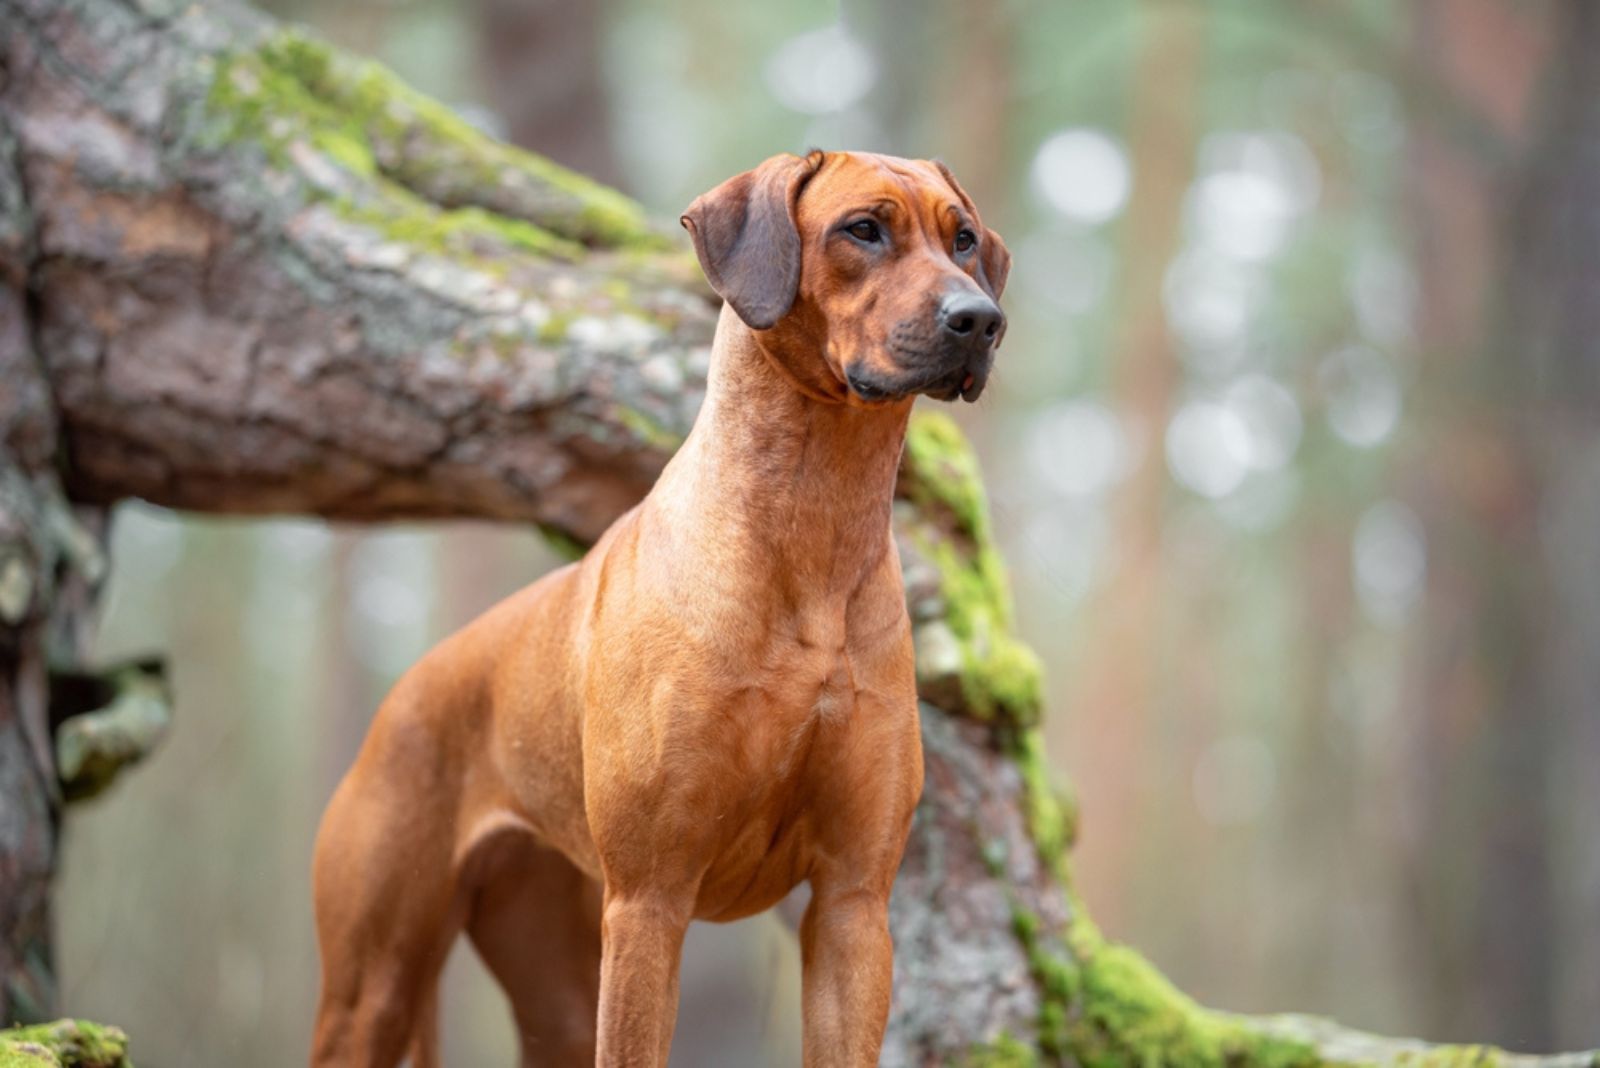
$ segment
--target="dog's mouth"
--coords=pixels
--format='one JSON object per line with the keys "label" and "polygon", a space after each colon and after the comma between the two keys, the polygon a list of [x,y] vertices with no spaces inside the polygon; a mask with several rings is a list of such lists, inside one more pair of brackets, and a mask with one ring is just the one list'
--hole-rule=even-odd
{"label": "dog's mouth", "polygon": [[847,387],[858,399],[869,404],[890,403],[921,394],[942,402],[953,402],[960,399],[970,403],[976,401],[985,388],[988,376],[988,366],[959,366],[933,375],[913,373],[884,378],[864,371],[851,371],[846,376]]}
{"label": "dog's mouth", "polygon": [[975,402],[981,394],[985,386],[987,377],[986,373],[980,377],[977,372],[969,369],[963,371],[961,378],[953,394],[938,399],[953,401],[957,397],[969,403]]}
{"label": "dog's mouth", "polygon": [[970,403],[976,400],[983,387],[976,385],[975,376],[968,372],[960,383],[946,384],[920,391],[922,394],[942,402],[953,402],[961,398]]}

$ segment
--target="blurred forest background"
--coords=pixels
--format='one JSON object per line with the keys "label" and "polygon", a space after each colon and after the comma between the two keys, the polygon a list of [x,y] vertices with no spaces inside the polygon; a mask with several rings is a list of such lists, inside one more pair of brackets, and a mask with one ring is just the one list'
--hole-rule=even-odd
{"label": "blurred forest background", "polygon": [[[1021,630],[1047,663],[1052,756],[1085,813],[1074,872],[1093,915],[1204,1002],[1234,1010],[1312,1010],[1369,1029],[1543,1050],[1600,1045],[1600,455],[1592,342],[1524,336],[1507,298],[1585,285],[1600,303],[1595,274],[1527,234],[1528,197],[1560,188],[1578,152],[1596,153],[1598,91],[1577,118],[1545,89],[1553,46],[1592,5],[1515,0],[1201,2],[894,0],[832,5],[620,0],[274,0],[269,8],[391,66],[483,127],[615,184],[670,219],[700,191],[778,151],[858,147],[948,160],[1015,253],[1008,334],[995,380],[980,405],[957,413],[979,446],[1018,594]],[[282,1065],[302,1060],[317,981],[307,871],[316,820],[389,683],[431,643],[557,562],[532,531],[464,525],[385,528],[194,520],[135,504],[116,515],[113,578],[98,654],[171,651],[180,710],[173,734],[147,765],[69,820],[60,904],[62,1001],[77,1014],[123,1023],[150,1065]],[[788,934],[768,917],[691,933],[675,1065],[798,1064],[798,958]],[[452,965],[444,1019],[447,1064],[512,1063],[511,1032],[497,993],[463,947]]]}

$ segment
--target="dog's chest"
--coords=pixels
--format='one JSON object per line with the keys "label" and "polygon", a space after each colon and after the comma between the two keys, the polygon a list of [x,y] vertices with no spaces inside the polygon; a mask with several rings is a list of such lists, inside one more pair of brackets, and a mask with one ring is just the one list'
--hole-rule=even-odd
{"label": "dog's chest", "polygon": [[726,727],[740,736],[731,748],[740,756],[719,768],[721,833],[701,894],[702,915],[729,918],[759,911],[782,899],[803,876],[808,864],[814,816],[829,805],[829,768],[842,747],[850,747],[854,721],[860,710],[854,673],[847,655],[792,648],[782,669],[772,672],[747,698]]}
{"label": "dog's chest", "polygon": [[808,726],[815,718],[830,719],[849,715],[855,705],[857,680],[854,665],[846,651],[841,648],[828,650],[795,646],[777,658],[780,665],[768,679],[765,688],[776,713],[796,727]]}
{"label": "dog's chest", "polygon": [[804,781],[805,741],[785,756],[790,768],[772,767],[767,777],[746,778],[740,797],[728,797],[719,814],[719,829],[698,895],[697,914],[705,919],[728,920],[759,912],[781,900],[804,878],[810,862],[813,833],[810,810],[815,798]]}
{"label": "dog's chest", "polygon": [[761,666],[764,684],[776,699],[783,702],[787,711],[798,714],[838,710],[842,701],[853,695],[863,666],[863,653],[870,653],[863,626],[849,602],[836,599],[821,600],[801,608],[772,628],[759,655],[751,661]]}

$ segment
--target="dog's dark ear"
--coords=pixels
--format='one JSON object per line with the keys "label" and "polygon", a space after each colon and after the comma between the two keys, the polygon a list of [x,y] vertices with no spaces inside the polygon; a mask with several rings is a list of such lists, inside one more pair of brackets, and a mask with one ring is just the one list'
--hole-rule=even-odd
{"label": "dog's dark ear", "polygon": [[1011,263],[1011,255],[1000,235],[992,229],[985,228],[984,236],[980,244],[980,263],[981,271],[980,282],[988,291],[990,296],[998,302],[1004,290],[1009,274]]}
{"label": "dog's dark ear", "polygon": [[[1005,287],[1011,264],[1011,256],[1004,242],[996,231],[985,227],[979,250],[979,282],[993,300],[999,301]],[[969,212],[977,219],[978,213],[975,204],[945,163],[936,159],[933,163]]]}
{"label": "dog's dark ear", "polygon": [[771,328],[787,313],[797,294],[801,268],[801,243],[796,220],[796,205],[802,187],[821,165],[821,152],[804,157],[775,156],[753,170],[737,175],[696,199],[679,220],[690,233],[701,266],[710,284],[750,328],[760,330]]}

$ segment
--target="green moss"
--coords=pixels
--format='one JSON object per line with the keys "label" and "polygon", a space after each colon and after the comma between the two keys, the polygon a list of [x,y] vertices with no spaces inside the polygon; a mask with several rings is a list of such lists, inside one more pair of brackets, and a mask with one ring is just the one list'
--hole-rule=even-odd
{"label": "green moss", "polygon": [[1070,1043],[1084,1068],[1121,1068],[1136,1065],[1181,1065],[1198,1067],[1223,1064],[1223,1035],[1194,1003],[1174,988],[1145,960],[1123,946],[1105,945],[1081,969],[1084,991],[1081,1015],[1072,1025]]}
{"label": "green moss", "polygon": [[78,1020],[60,1020],[55,1022],[0,1031],[0,1068],[36,1068],[43,1065],[64,1068],[132,1068],[127,1058],[127,1037],[120,1029]]}
{"label": "green moss", "polygon": [[1066,880],[1066,855],[1076,836],[1077,811],[1075,803],[1069,798],[1063,798],[1052,785],[1042,734],[1036,727],[1020,733],[1013,753],[1023,779],[1025,813],[1030,834],[1042,858],[1062,881]]}
{"label": "green moss", "polygon": [[[415,245],[424,251],[462,255],[483,251],[472,246],[475,241],[487,241],[543,255],[576,260],[581,247],[525,220],[503,217],[476,207],[441,207],[382,173],[372,149],[373,113],[343,109],[337,100],[321,95],[305,71],[319,69],[312,62],[286,63],[270,43],[257,52],[225,57],[218,65],[209,96],[209,109],[217,123],[217,141],[249,140],[259,145],[273,165],[286,166],[293,144],[310,145],[348,174],[360,179],[364,201],[353,200],[353,191],[308,184],[304,191],[308,199],[328,202],[340,216],[370,227],[390,239]],[[321,45],[288,51],[295,57],[320,55]]]}
{"label": "green moss", "polygon": [[1069,910],[1073,918],[1064,935],[1064,941],[1076,958],[1085,959],[1092,957],[1107,940],[1090,917],[1084,904],[1070,884],[1066,888]]}
{"label": "green moss", "polygon": [[650,227],[642,207],[627,197],[544,158],[488,138],[447,107],[412,89],[377,63],[355,60],[304,34],[284,31],[266,41],[257,52],[266,64],[293,77],[358,124],[390,171],[408,184],[438,185],[441,176],[465,188],[513,182],[538,188],[545,210],[540,222],[565,238],[600,247],[666,247],[666,241]]}
{"label": "green moss", "polygon": [[961,646],[960,691],[967,712],[979,718],[1026,726],[1037,723],[1042,706],[1042,668],[1034,652],[1013,636],[1011,594],[1005,567],[992,539],[986,499],[975,455],[953,420],[939,413],[916,413],[908,429],[900,492],[919,506],[930,521],[918,546],[939,570],[947,623]]}
{"label": "green moss", "polygon": [[[1072,906],[1073,919],[1065,931],[1048,932],[1038,917],[1014,905],[1013,928],[1026,953],[1042,999],[1039,1021],[1039,1049],[1085,1068],[1319,1068],[1358,1063],[1350,1060],[1326,1061],[1310,1039],[1290,1030],[1279,1033],[1257,1021],[1205,1009],[1172,985],[1151,963],[1131,948],[1106,941],[1074,898]],[[1493,1068],[1504,1063],[1504,1053],[1486,1046],[1440,1046],[1417,1050],[1399,1049],[1380,1054],[1380,1063],[1408,1068]]]}
{"label": "green moss", "polygon": [[664,426],[651,417],[637,410],[625,407],[618,407],[615,414],[618,421],[632,433],[636,438],[647,445],[667,451],[675,451],[683,442],[683,436]]}
{"label": "green moss", "polygon": [[547,543],[560,555],[570,561],[578,560],[587,552],[588,546],[554,525],[541,523],[537,527]]}
{"label": "green moss", "polygon": [[1068,1050],[1069,1020],[1080,990],[1080,980],[1076,964],[1055,945],[1038,916],[1014,903],[1012,918],[1014,931],[1025,950],[1031,972],[1039,988],[1041,1003],[1037,1022],[1039,1048],[1057,1059],[1064,1055]]}
{"label": "green moss", "polygon": [[[216,62],[207,96],[208,129],[202,140],[213,147],[245,141],[259,145],[273,165],[286,166],[296,145],[309,146],[360,183],[361,193],[375,192],[380,203],[347,212],[398,239],[415,238],[453,250],[457,237],[489,237],[538,254],[576,258],[583,246],[640,249],[669,247],[665,238],[651,227],[641,207],[624,196],[535,155],[501,144],[477,131],[449,109],[411,89],[380,65],[346,56],[322,42],[296,31],[279,31],[252,49],[224,55]],[[531,206],[536,218],[517,218],[487,210],[488,199]],[[306,194],[314,199],[348,200],[350,191],[310,188]],[[494,197],[495,192],[509,188],[514,196]]]}
{"label": "green moss", "polygon": [[[1041,697],[1040,667],[1034,655],[1011,635],[1012,608],[1006,575],[993,540],[977,462],[953,421],[940,415],[920,415],[908,433],[902,490],[931,520],[918,534],[919,548],[939,570],[947,624],[963,646],[962,695],[971,713],[1015,726],[1014,755],[1023,778],[1028,828],[1043,860],[1066,882],[1066,855],[1075,831],[1075,807],[1052,789],[1038,721]],[[1106,941],[1074,900],[1072,922],[1065,930],[1047,931],[1038,917],[1017,906],[1012,919],[1041,995],[1036,1053],[1051,1062],[1068,1058],[1085,1068],[1310,1068],[1318,1062],[1315,1051],[1305,1043],[1267,1036],[1223,1014],[1208,1012],[1181,993],[1135,951]],[[1013,1052],[1001,1046],[994,1056]]]}
{"label": "green moss", "polygon": [[1396,1056],[1394,1063],[1405,1068],[1495,1068],[1503,1063],[1503,1052],[1494,1047],[1477,1045],[1459,1045],[1455,1046],[1440,1046],[1421,1051],[1404,1051]]}
{"label": "green moss", "polygon": [[389,239],[412,246],[422,251],[446,255],[474,255],[483,251],[479,242],[496,243],[548,257],[575,261],[583,254],[580,247],[532,224],[499,216],[475,207],[441,211],[402,189],[390,189],[382,199],[382,206],[361,207],[344,200],[333,202],[336,211],[343,217],[370,227]]}
{"label": "green moss", "polygon": [[135,661],[94,673],[77,670],[52,670],[52,714],[60,717],[54,739],[57,772],[63,795],[68,802],[78,802],[100,795],[127,769],[145,759],[165,738],[172,716],[172,699],[163,662],[156,658]]}
{"label": "green moss", "polygon": [[919,411],[912,418],[906,435],[903,492],[918,505],[941,507],[949,512],[962,534],[975,541],[987,541],[989,536],[987,506],[975,454],[957,424],[944,413]]}
{"label": "green moss", "polygon": [[994,1041],[974,1048],[962,1062],[964,1068],[1034,1068],[1041,1063],[1038,1050],[1003,1031]]}
{"label": "green moss", "polygon": [[377,175],[376,163],[370,152],[362,143],[338,130],[327,128],[312,131],[311,142],[317,149],[355,175],[366,178],[371,178]]}
{"label": "green moss", "polygon": [[538,337],[541,342],[550,345],[558,343],[564,340],[571,324],[577,316],[576,312],[567,311],[553,312],[546,321],[539,327]]}
{"label": "green moss", "polygon": [[1177,989],[1136,951],[1104,940],[1088,921],[1079,918],[1061,935],[1047,931],[1038,916],[1014,905],[1013,928],[1028,957],[1030,968],[1040,989],[1039,1048],[1054,1058],[1070,1058],[1082,1068],[1314,1068],[1321,1062],[1314,1048],[1306,1043],[1265,1035],[1230,1017],[1203,1009]]}
{"label": "green moss", "polygon": [[1030,648],[1005,633],[991,633],[986,647],[975,642],[968,642],[966,666],[962,680],[964,695],[970,708],[982,718],[1002,718],[1021,725],[1030,725],[1038,721],[1042,708],[1042,669],[1037,657]]}

